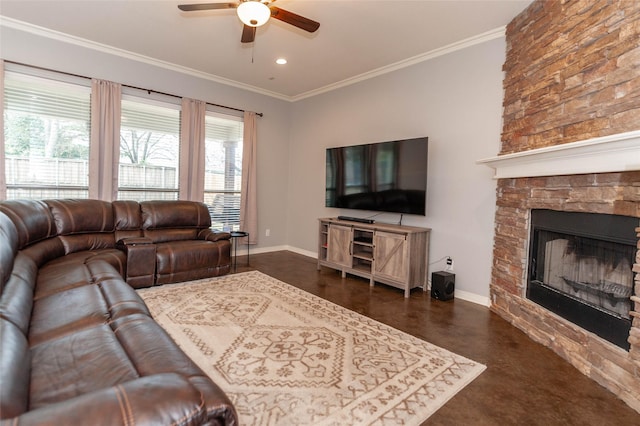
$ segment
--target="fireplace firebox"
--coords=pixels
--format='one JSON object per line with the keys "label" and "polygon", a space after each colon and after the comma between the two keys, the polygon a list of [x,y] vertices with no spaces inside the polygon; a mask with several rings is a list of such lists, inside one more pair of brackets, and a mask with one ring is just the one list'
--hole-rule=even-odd
{"label": "fireplace firebox", "polygon": [[631,298],[634,280],[632,268],[634,263],[637,240],[635,229],[638,225],[638,218],[606,214],[542,210],[531,210],[531,230],[529,256],[529,269],[527,289],[527,298],[571,322],[626,350],[630,348],[628,340],[631,323]]}

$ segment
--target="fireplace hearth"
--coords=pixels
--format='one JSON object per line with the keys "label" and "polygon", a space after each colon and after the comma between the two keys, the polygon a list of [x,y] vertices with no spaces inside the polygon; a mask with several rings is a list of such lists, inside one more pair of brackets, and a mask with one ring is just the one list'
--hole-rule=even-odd
{"label": "fireplace hearth", "polygon": [[630,314],[634,278],[633,267],[635,256],[637,218],[606,214],[566,212],[540,209],[531,211],[531,228],[527,298],[579,326],[626,350],[630,347],[628,339],[632,321]]}

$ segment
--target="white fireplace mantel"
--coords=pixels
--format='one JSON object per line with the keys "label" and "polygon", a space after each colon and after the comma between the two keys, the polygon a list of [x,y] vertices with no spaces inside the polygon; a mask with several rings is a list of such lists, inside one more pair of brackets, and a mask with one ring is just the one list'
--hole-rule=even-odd
{"label": "white fireplace mantel", "polygon": [[476,164],[483,164],[495,169],[494,179],[581,174],[590,173],[602,173],[640,170],[640,131],[633,131],[624,133],[536,149],[478,160]]}

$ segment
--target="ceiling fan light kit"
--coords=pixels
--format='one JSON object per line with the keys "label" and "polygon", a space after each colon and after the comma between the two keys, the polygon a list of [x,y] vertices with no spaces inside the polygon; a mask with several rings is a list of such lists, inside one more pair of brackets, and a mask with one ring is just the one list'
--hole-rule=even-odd
{"label": "ceiling fan light kit", "polygon": [[239,4],[237,8],[237,14],[240,20],[246,25],[253,27],[258,27],[265,24],[271,16],[271,11],[267,5],[260,1],[246,1]]}
{"label": "ceiling fan light kit", "polygon": [[271,17],[311,33],[315,32],[320,27],[319,23],[310,19],[271,5],[277,0],[242,0],[237,3],[206,3],[178,5],[179,9],[185,12],[202,11],[207,10],[236,8],[238,17],[244,25],[241,40],[242,43],[249,43],[254,41],[257,27],[265,24]]}

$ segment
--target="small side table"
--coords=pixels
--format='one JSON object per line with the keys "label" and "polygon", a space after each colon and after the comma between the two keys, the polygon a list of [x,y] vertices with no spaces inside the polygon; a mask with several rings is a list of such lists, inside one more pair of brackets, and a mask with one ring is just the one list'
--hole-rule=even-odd
{"label": "small side table", "polygon": [[[234,254],[232,264],[233,264],[234,272],[238,271],[237,270],[237,247],[239,238],[249,237],[249,233],[244,231],[231,231],[230,234],[232,239],[233,245]],[[250,252],[249,254],[250,247],[247,240],[247,266],[249,266],[249,258]]]}

